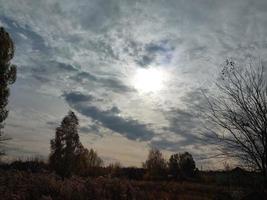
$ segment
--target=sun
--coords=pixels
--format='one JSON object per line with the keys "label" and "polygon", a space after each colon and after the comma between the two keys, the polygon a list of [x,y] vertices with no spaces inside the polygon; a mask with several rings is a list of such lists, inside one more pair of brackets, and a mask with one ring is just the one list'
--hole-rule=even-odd
{"label": "sun", "polygon": [[133,84],[135,89],[140,92],[143,93],[155,93],[163,89],[164,85],[165,75],[163,71],[157,68],[140,68],[138,69],[137,69],[133,79]]}

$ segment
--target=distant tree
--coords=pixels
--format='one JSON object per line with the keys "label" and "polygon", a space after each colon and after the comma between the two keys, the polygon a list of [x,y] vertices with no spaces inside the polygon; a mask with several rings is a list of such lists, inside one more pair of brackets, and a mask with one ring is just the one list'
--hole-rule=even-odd
{"label": "distant tree", "polygon": [[67,116],[65,116],[61,123],[61,124],[56,130],[55,134],[55,138],[51,140],[51,153],[49,158],[50,164],[50,165],[57,173],[63,177],[69,177],[75,170],[77,158],[84,150],[83,146],[82,145],[79,140],[78,130],[77,129],[79,124],[78,119],[75,114],[74,112],[70,111]]}
{"label": "distant tree", "polygon": [[78,151],[75,163],[76,167],[75,168],[76,173],[81,174],[86,174],[88,170],[93,170],[91,169],[102,167],[104,163],[102,159],[98,156],[97,152],[92,149],[88,150],[89,149],[82,147],[84,148],[80,148],[79,153]]}
{"label": "distant tree", "polygon": [[147,170],[147,175],[146,173],[147,178],[156,179],[160,179],[164,178],[164,177],[166,173],[166,162],[162,154],[158,149],[154,148],[150,149],[147,160],[143,163],[143,167]]}
{"label": "distant tree", "polygon": [[170,156],[168,164],[168,170],[170,174],[173,177],[171,178],[177,179],[179,178],[180,172],[180,168],[179,164],[180,156],[179,154],[174,154]]}
{"label": "distant tree", "polygon": [[173,178],[177,179],[181,177],[181,178],[192,177],[195,175],[196,165],[195,167],[195,162],[191,154],[187,152],[180,154],[172,154],[170,158],[168,164],[169,173],[171,174]]}
{"label": "distant tree", "polygon": [[193,177],[195,173],[196,168],[194,159],[193,158],[191,154],[187,152],[186,152],[182,154],[180,154],[179,163],[179,167],[181,172],[183,176],[188,177]]}
{"label": "distant tree", "polygon": [[223,165],[224,171],[230,171],[231,169],[231,167],[229,163],[225,161],[224,163],[223,161]]}
{"label": "distant tree", "polygon": [[9,86],[15,82],[16,78],[16,67],[15,65],[11,65],[10,62],[14,55],[14,45],[12,40],[9,35],[4,29],[3,27],[0,27],[0,137],[2,132],[3,124],[4,120],[6,119],[8,115],[8,111],[6,107],[8,103],[9,91]]}
{"label": "distant tree", "polygon": [[110,163],[108,166],[108,168],[121,168],[124,166],[118,161],[117,161]]}
{"label": "distant tree", "polygon": [[209,111],[205,114],[210,123],[207,136],[210,142],[219,145],[222,155],[239,159],[245,165],[260,171],[267,178],[267,82],[266,73],[261,63],[257,64],[253,63],[248,66],[239,66],[233,61],[227,59],[216,85],[216,93],[206,98],[209,106]]}
{"label": "distant tree", "polygon": [[122,170],[123,166],[122,165],[119,161],[115,161],[115,162],[109,164],[107,168],[109,172],[109,176],[112,177],[121,177],[122,175]]}
{"label": "distant tree", "polygon": [[87,148],[85,152],[83,155],[85,158],[86,163],[87,161],[87,166],[90,167],[101,167],[103,164],[103,160],[98,156],[97,152],[92,149],[91,148],[88,152]]}

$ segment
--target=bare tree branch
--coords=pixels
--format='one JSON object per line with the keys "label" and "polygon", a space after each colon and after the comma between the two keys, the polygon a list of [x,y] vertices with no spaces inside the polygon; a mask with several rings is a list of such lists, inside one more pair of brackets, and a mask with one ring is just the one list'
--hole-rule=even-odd
{"label": "bare tree branch", "polygon": [[217,91],[216,95],[210,96],[204,95],[208,105],[209,111],[205,115],[205,116],[213,127],[208,130],[210,135],[206,135],[211,142],[220,145],[222,154],[237,158],[248,166],[260,171],[267,177],[267,94],[267,85],[264,68],[261,63],[255,65],[251,63],[247,66],[243,66],[242,68],[234,63],[233,61],[227,60],[216,84]]}

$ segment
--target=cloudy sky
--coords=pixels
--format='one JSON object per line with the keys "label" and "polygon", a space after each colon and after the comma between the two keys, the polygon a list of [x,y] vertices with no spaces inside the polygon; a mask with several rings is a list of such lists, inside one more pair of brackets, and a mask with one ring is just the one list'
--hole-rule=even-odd
{"label": "cloudy sky", "polygon": [[[210,89],[222,63],[228,58],[234,58],[243,63],[248,59],[266,58],[267,38],[267,0],[261,0],[75,0],[64,0],[60,1],[48,0],[0,0],[0,24],[11,34],[16,46],[15,57],[12,62],[18,66],[18,77],[16,83],[12,86],[9,106],[10,114],[5,123],[5,133],[13,139],[3,145],[8,155],[13,157],[36,155],[47,156],[49,152],[49,141],[54,135],[54,130],[70,109],[76,112],[80,120],[80,136],[85,147],[94,147],[106,162],[120,161],[122,164],[140,166],[146,157],[148,149],[153,146],[162,150],[166,156],[173,152],[190,151],[200,165],[205,164],[203,160],[213,153],[213,147],[204,143],[199,138],[200,123],[198,114],[193,106],[202,102],[201,90]],[[209,166],[214,166],[213,160],[208,159]]]}

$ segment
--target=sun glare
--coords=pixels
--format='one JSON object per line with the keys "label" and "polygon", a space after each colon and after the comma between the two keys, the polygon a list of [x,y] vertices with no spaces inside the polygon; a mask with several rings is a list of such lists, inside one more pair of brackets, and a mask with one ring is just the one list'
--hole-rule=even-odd
{"label": "sun glare", "polygon": [[134,74],[133,83],[135,89],[142,93],[146,93],[157,92],[159,91],[163,88],[164,84],[165,75],[163,71],[162,73],[162,70],[155,68],[143,68],[141,69],[137,69],[135,76]]}

